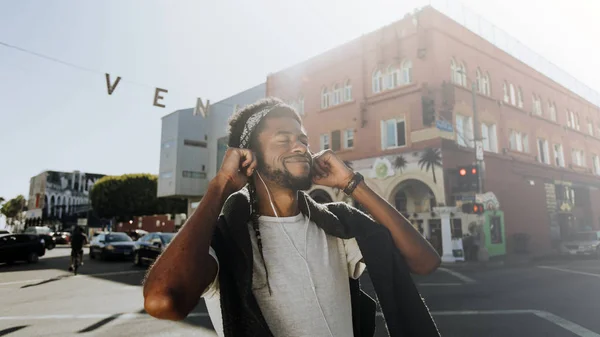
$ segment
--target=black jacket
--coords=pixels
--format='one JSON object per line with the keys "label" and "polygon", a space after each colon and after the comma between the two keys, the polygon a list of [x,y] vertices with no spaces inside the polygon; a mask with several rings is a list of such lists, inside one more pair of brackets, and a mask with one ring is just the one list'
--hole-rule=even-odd
{"label": "black jacket", "polygon": [[[302,192],[303,197],[307,199],[312,220],[329,235],[345,239],[356,238],[382,310],[390,336],[395,337],[438,337],[439,333],[433,320],[411,277],[407,264],[397,249],[388,230],[360,211],[344,203],[318,204]],[[220,268],[219,272],[220,296],[224,332],[225,336],[273,336],[259,308],[251,289],[253,256],[250,235],[247,225],[250,218],[250,208],[248,190],[244,188],[228,198],[224,206],[211,245],[218,256]],[[375,329],[376,302],[363,292],[358,281],[350,279],[354,336],[373,336]],[[299,203],[302,213],[307,214],[306,203],[301,199]]]}

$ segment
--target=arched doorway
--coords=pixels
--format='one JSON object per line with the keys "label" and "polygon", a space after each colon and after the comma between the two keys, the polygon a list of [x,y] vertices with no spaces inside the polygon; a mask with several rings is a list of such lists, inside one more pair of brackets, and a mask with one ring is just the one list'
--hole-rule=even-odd
{"label": "arched doorway", "polygon": [[437,201],[433,192],[427,184],[417,179],[408,179],[401,182],[393,189],[391,202],[398,211],[402,213],[421,234],[425,236],[438,252],[442,252],[441,220],[433,212],[433,207],[437,207]]}
{"label": "arched doorway", "polygon": [[329,194],[325,191],[320,189],[315,189],[309,193],[310,197],[318,203],[322,204],[327,203],[329,203],[333,201]]}

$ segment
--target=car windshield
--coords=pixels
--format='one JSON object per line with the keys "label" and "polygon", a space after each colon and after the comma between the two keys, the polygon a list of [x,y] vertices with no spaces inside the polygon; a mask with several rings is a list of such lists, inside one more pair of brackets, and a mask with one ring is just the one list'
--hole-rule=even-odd
{"label": "car windshield", "polygon": [[172,233],[168,233],[166,234],[161,234],[161,236],[165,243],[166,244],[170,243],[170,242],[173,238],[176,235]]}
{"label": "car windshield", "polygon": [[594,241],[598,240],[596,232],[590,232],[586,233],[577,233],[573,235],[572,240],[575,241]]}
{"label": "car windshield", "polygon": [[106,235],[105,240],[107,242],[125,242],[132,241],[132,239],[128,236],[124,234],[109,234],[111,235]]}

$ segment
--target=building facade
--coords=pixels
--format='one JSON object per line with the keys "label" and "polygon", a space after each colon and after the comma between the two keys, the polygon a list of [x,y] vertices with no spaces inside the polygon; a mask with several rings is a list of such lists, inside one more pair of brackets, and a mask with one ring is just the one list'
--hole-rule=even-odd
{"label": "building facade", "polygon": [[[442,248],[443,216],[435,207],[458,206],[449,213],[450,236],[458,239],[468,233],[473,222],[483,222],[486,246],[491,256],[521,251],[537,254],[547,254],[557,247],[558,243],[575,232],[600,228],[600,101],[596,93],[586,91],[576,82],[559,81],[561,77],[543,72],[495,44],[484,34],[470,30],[433,7],[428,6],[392,24],[335,48],[300,64],[267,77],[267,95],[279,97],[288,101],[301,100],[304,124],[308,132],[312,151],[331,149],[366,177],[369,185],[405,215],[441,252]],[[466,200],[478,199],[482,194],[456,192],[457,167],[475,163],[475,138],[481,139],[484,151],[483,189],[497,202],[481,216],[461,213],[460,206]],[[321,201],[344,200],[343,193],[316,186],[310,193]]]}
{"label": "building facade", "polygon": [[57,225],[58,229],[62,228],[66,229],[73,225],[77,224],[79,219],[88,217],[88,212],[91,208],[89,200],[89,194],[96,181],[104,176],[103,174],[86,173],[78,171],[69,172],[45,171],[30,179],[30,188],[27,209],[26,218],[30,224],[46,224]]}
{"label": "building facade", "polygon": [[193,108],[176,111],[164,117],[162,122],[161,148],[158,184],[158,197],[167,197],[172,196],[188,198],[188,215],[195,209],[206,191],[209,182],[215,175],[219,168],[227,148],[227,122],[233,113],[244,106],[265,97],[266,85],[264,83],[210,105],[209,113],[205,116],[193,114]]}

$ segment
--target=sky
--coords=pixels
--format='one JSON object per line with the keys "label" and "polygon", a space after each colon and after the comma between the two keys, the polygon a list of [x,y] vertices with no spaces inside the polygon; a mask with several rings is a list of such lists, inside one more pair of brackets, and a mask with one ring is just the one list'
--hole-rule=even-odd
{"label": "sky", "polygon": [[[415,8],[428,4],[428,0],[391,1],[381,0],[305,0],[301,1],[223,0],[216,1],[124,0],[87,1],[69,0],[0,0],[0,195],[8,199],[20,194],[27,196],[30,178],[46,170],[91,172],[114,175],[139,172],[158,173],[161,117],[177,109],[193,107],[197,97],[217,101],[264,82],[268,74],[288,67],[399,19]],[[600,48],[595,42],[600,34],[600,21],[594,17],[600,10],[600,2],[593,0],[548,1],[534,0],[463,0],[463,4],[594,89],[600,91]],[[13,45],[83,67],[85,71],[5,47],[1,43]],[[107,95],[105,72],[123,79],[111,96]],[[155,87],[167,89],[163,109],[152,105]]]}

